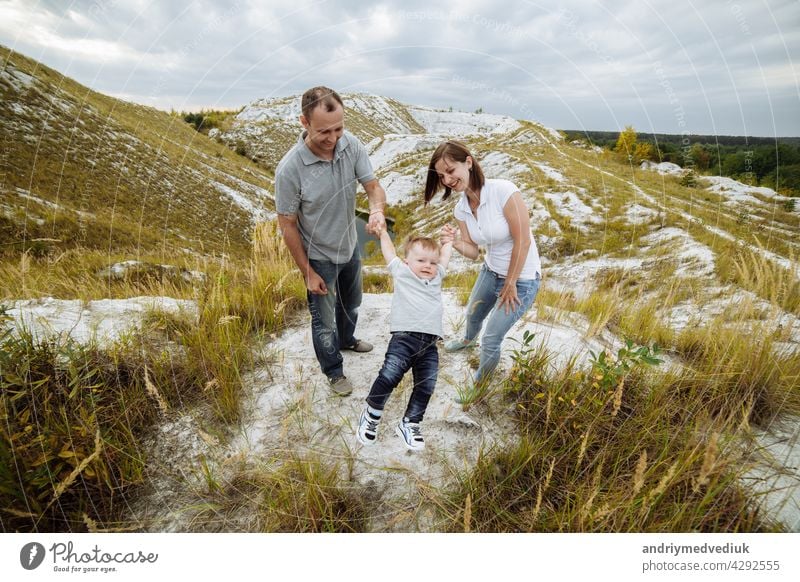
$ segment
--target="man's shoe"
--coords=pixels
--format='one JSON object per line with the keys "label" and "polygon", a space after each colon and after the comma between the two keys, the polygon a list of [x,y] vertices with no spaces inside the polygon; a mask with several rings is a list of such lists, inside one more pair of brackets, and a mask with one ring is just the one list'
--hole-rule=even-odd
{"label": "man's shoe", "polygon": [[377,436],[377,428],[380,421],[380,417],[376,417],[370,413],[367,407],[365,407],[361,414],[356,435],[358,441],[364,445],[371,445],[375,443]]}
{"label": "man's shoe", "polygon": [[357,340],[352,346],[348,346],[343,349],[360,353],[364,353],[369,352],[373,350],[373,345],[363,340]]}
{"label": "man's shoe", "polygon": [[352,386],[349,380],[344,376],[338,376],[340,377],[330,378],[329,380],[331,388],[336,395],[343,396],[347,396],[351,394],[353,390]]}
{"label": "man's shoe", "polygon": [[419,423],[412,423],[405,418],[399,422],[396,429],[397,434],[403,438],[404,443],[409,450],[418,451],[425,449],[425,444]]}
{"label": "man's shoe", "polygon": [[477,344],[477,337],[470,341],[463,339],[452,340],[445,343],[444,347],[446,352],[452,352],[457,351],[468,348],[474,348]]}

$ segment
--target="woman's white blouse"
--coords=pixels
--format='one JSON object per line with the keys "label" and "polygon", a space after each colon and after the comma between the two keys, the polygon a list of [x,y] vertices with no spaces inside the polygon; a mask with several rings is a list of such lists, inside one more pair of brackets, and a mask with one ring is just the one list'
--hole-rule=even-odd
{"label": "woman's white blouse", "polygon": [[[501,276],[507,276],[513,247],[513,240],[508,223],[504,214],[504,208],[510,197],[519,190],[511,181],[500,179],[487,179],[481,191],[481,199],[477,211],[477,217],[472,214],[466,194],[463,193],[454,210],[455,219],[465,222],[471,239],[480,246],[486,247],[485,261],[488,268]],[[518,279],[534,279],[541,276],[541,263],[534,237],[529,232],[531,243],[525,262]]]}

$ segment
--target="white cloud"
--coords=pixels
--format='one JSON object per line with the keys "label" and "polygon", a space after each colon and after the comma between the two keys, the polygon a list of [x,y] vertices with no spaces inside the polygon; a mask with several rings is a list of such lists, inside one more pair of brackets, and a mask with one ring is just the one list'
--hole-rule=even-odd
{"label": "white cloud", "polygon": [[298,93],[321,82],[343,90],[369,90],[415,104],[487,111],[540,120],[550,126],[613,129],[618,122],[675,133],[675,100],[690,111],[691,132],[744,132],[742,117],[760,120],[758,130],[749,122],[746,130],[752,134],[772,134],[773,124],[760,113],[772,103],[783,133],[800,134],[798,74],[792,62],[800,53],[797,4],[792,0],[765,0],[761,5],[723,0],[677,3],[672,0],[622,0],[605,3],[565,0],[555,6],[525,1],[465,0],[401,0],[366,3],[356,0],[199,0],[170,3],[142,0],[43,2],[31,5],[23,0],[0,0],[0,41],[69,74],[99,90],[127,95],[168,109],[188,102],[236,108],[258,98]]}

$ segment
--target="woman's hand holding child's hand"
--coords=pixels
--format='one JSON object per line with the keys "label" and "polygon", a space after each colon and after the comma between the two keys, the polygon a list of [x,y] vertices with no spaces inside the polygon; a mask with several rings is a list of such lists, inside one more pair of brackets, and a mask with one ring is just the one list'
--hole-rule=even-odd
{"label": "woman's hand holding child's hand", "polygon": [[440,245],[450,244],[454,244],[457,230],[449,224],[445,224],[442,228],[440,234]]}

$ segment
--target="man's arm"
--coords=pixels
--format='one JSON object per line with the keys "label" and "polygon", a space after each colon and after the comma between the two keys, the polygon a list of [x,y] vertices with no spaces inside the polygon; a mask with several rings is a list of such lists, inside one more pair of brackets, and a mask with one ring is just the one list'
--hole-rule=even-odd
{"label": "man's arm", "polygon": [[364,183],[364,187],[368,198],[370,211],[369,220],[366,229],[367,233],[373,233],[377,234],[377,228],[379,227],[384,230],[386,228],[384,212],[386,204],[386,194],[383,188],[377,179]]}
{"label": "man's arm", "polygon": [[297,223],[297,215],[290,215],[278,214],[278,224],[282,234],[285,243],[302,274],[309,292],[323,295],[327,294],[327,288],[323,279],[315,272],[311,266],[306,252],[302,243],[302,238]]}

